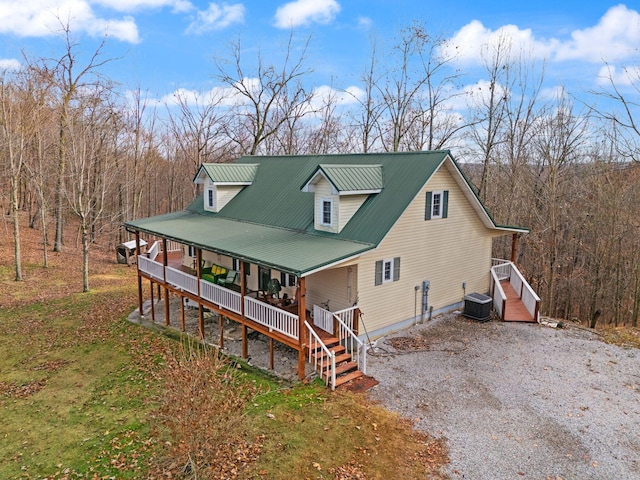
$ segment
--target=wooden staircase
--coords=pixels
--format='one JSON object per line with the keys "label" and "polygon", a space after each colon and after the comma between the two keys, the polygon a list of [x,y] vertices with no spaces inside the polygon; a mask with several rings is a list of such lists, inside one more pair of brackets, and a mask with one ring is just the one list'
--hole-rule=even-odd
{"label": "wooden staircase", "polygon": [[[335,352],[335,364],[336,388],[358,378],[364,375],[358,368],[357,362],[354,362],[350,353],[346,352],[345,346],[341,345],[338,339],[325,332],[322,332],[322,341],[329,350]],[[326,358],[326,353],[322,349],[310,352],[310,358],[326,360],[317,364],[323,366],[322,368],[318,367],[318,374],[325,382],[331,375],[331,367]]]}

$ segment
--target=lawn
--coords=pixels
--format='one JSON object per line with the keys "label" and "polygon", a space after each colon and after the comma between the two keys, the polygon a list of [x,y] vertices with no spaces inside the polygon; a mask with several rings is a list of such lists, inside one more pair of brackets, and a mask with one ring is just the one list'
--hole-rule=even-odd
{"label": "lawn", "polygon": [[140,327],[127,321],[137,302],[135,268],[116,264],[109,249],[93,246],[89,293],[81,293],[80,261],[69,246],[62,253],[50,254],[50,267],[41,268],[38,232],[23,228],[24,282],[13,281],[11,240],[7,234],[0,243],[0,407],[3,416],[0,425],[0,478],[146,478],[331,479],[446,478],[438,472],[447,459],[444,443],[415,432],[410,423],[369,402],[361,395],[329,391],[320,383],[287,383],[240,361],[220,356],[216,350]]}

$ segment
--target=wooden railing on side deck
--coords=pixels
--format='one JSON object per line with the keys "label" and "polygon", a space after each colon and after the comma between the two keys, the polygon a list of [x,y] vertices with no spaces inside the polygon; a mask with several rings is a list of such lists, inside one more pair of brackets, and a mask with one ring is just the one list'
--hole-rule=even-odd
{"label": "wooden railing on side deck", "polygon": [[[504,319],[504,306],[506,302],[506,296],[499,282],[508,279],[511,285],[518,294],[524,306],[532,317],[534,321],[539,322],[539,313],[540,299],[515,265],[509,261],[501,261],[505,263],[499,263],[499,260],[493,259],[494,264],[491,269],[493,288],[494,306],[499,314],[501,319]],[[498,295],[494,294],[497,290]],[[504,301],[497,301],[500,299]]]}
{"label": "wooden railing on side deck", "polygon": [[200,279],[200,294],[202,298],[210,302],[235,313],[241,314],[241,297],[240,293],[212,283],[206,280]]}

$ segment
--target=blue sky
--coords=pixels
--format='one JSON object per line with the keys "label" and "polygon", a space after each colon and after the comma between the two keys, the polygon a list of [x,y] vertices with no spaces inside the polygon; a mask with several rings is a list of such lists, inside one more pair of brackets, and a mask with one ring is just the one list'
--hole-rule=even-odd
{"label": "blue sky", "polygon": [[254,61],[259,50],[266,60],[280,50],[292,31],[296,39],[311,37],[307,65],[315,70],[307,80],[314,87],[330,85],[343,89],[358,85],[360,75],[370,58],[372,37],[381,45],[390,43],[401,28],[416,20],[424,23],[431,34],[444,36],[459,48],[458,66],[466,74],[464,82],[471,86],[480,79],[478,47],[500,32],[507,32],[537,59],[546,58],[548,84],[564,84],[574,93],[596,88],[601,80],[604,61],[608,61],[614,75],[620,75],[624,66],[640,66],[640,6],[629,3],[539,0],[534,2],[502,1],[483,2],[462,0],[433,1],[387,0],[300,0],[291,1],[234,0],[224,3],[183,0],[0,0],[0,67],[13,68],[22,63],[22,50],[31,58],[59,58],[64,52],[64,43],[57,35],[59,19],[68,20],[79,52],[92,53],[106,33],[108,37],[105,57],[119,57],[104,68],[105,73],[128,89],[140,88],[154,99],[169,98],[177,88],[202,93],[215,86],[213,56],[226,56],[228,42],[240,40],[248,67]]}

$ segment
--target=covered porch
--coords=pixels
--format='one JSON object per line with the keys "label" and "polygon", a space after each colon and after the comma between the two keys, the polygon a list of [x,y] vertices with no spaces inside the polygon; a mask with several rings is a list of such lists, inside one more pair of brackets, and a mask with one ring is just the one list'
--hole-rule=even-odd
{"label": "covered porch", "polygon": [[[297,352],[297,373],[299,380],[305,377],[307,359],[313,365],[320,376],[333,388],[339,384],[340,364],[352,363],[358,371],[366,369],[364,345],[357,339],[359,310],[353,306],[333,312],[328,309],[328,301],[324,306],[308,303],[307,276],[296,277],[295,295],[281,295],[266,288],[249,289],[245,268],[251,268],[247,262],[234,262],[239,268],[238,272],[228,269],[232,273],[224,278],[203,274],[206,269],[202,249],[194,248],[194,262],[184,261],[185,244],[162,238],[153,243],[147,254],[138,256],[139,312],[143,312],[143,280],[150,283],[150,319],[155,322],[157,301],[162,299],[162,317],[166,326],[177,326],[182,332],[187,330],[188,312],[197,309],[197,337],[225,349],[224,327],[231,321],[237,324],[242,341],[241,357],[249,358],[249,332],[256,332],[265,336],[269,344],[269,368],[274,370],[275,341]],[[179,310],[171,309],[171,297],[178,300]],[[333,340],[337,341],[332,351],[327,347]],[[348,353],[350,358],[339,357]],[[225,281],[231,276],[235,281]]]}

